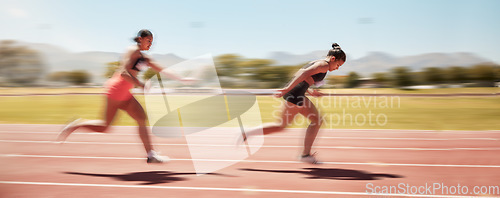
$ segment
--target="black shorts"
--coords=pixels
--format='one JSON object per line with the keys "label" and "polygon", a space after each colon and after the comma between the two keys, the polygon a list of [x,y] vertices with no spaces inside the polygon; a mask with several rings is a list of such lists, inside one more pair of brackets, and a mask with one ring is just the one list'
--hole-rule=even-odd
{"label": "black shorts", "polygon": [[302,106],[304,105],[305,93],[309,87],[309,83],[308,85],[305,81],[303,81],[296,86],[289,92],[284,95],[283,94],[283,99],[298,106]]}
{"label": "black shorts", "polygon": [[300,95],[296,96],[291,94],[288,94],[288,93],[284,95],[283,98],[286,101],[294,104],[298,106],[303,106],[304,104],[304,100],[306,96],[304,95]]}

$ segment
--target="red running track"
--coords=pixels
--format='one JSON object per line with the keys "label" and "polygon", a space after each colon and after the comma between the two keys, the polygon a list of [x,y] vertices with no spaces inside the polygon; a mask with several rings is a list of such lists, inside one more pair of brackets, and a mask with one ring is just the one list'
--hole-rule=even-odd
{"label": "red running track", "polygon": [[153,165],[145,163],[143,148],[136,133],[136,127],[113,127],[109,134],[83,133],[74,133],[64,145],[53,142],[61,125],[0,125],[0,197],[187,197],[373,197],[444,197],[499,196],[500,160],[498,156],[500,149],[500,131],[451,131],[363,130],[322,129],[313,149],[318,152],[318,158],[325,163],[318,165],[303,164],[295,160],[300,151],[304,129],[288,129],[281,133],[265,136],[265,143],[257,153],[242,161],[213,173],[197,176],[184,138],[166,138],[153,137],[156,148],[173,159],[169,164]]}

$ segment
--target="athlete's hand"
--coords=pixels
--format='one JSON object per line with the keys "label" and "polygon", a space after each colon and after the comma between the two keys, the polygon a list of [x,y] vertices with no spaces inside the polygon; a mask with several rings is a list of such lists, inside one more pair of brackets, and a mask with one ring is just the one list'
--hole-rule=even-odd
{"label": "athlete's hand", "polygon": [[308,91],[309,94],[314,97],[319,97],[324,96],[324,94],[315,89],[310,90],[312,91]]}
{"label": "athlete's hand", "polygon": [[275,90],[278,92],[274,94],[274,97],[280,98],[281,97],[288,92],[290,91],[287,89],[277,89],[279,90]]}

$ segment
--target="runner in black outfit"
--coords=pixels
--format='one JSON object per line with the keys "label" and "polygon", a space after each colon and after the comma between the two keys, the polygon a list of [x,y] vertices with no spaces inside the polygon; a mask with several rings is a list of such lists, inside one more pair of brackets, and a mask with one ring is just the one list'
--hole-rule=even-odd
{"label": "runner in black outfit", "polygon": [[[311,148],[322,123],[321,117],[316,107],[305,95],[306,91],[312,96],[318,97],[323,95],[319,91],[308,88],[314,84],[318,86],[322,85],[327,72],[339,69],[339,67],[343,65],[346,59],[346,55],[337,43],[334,43],[328,53],[326,59],[312,61],[298,71],[290,82],[282,89],[278,90],[276,97],[283,97],[287,101],[283,107],[281,122],[269,124],[262,127],[263,133],[265,135],[281,131],[291,122],[298,112],[310,120],[310,124],[307,129],[304,141],[304,148],[300,160],[301,161],[314,164],[319,163],[313,153],[311,156]],[[240,142],[244,141],[248,137],[259,134],[261,130],[254,130],[247,133],[245,137],[241,137]]]}

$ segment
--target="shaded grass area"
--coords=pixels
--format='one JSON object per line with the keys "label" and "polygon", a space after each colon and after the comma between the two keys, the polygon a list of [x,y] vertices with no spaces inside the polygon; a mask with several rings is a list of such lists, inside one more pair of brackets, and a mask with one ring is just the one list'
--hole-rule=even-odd
{"label": "shaded grass area", "polygon": [[[500,102],[499,97],[424,97],[348,96],[338,97],[325,97],[311,99],[319,108],[325,121],[323,127],[328,128],[390,129],[452,130],[500,130]],[[63,124],[74,117],[81,117],[89,119],[101,119],[105,105],[105,95],[58,95],[56,96],[22,96],[0,97],[0,123],[6,124],[11,123],[40,124]],[[283,101],[269,96],[257,96],[263,122],[274,122],[279,120],[281,106]],[[136,125],[134,121],[124,112],[119,112],[113,125]],[[297,116],[290,127],[306,127],[309,122],[302,116]],[[137,96],[139,101],[144,102],[143,96]]]}

